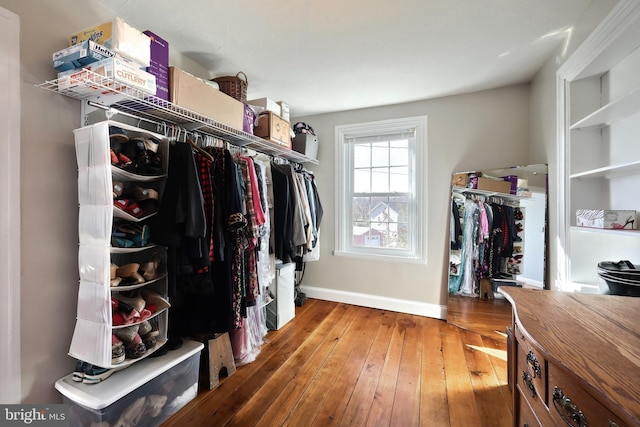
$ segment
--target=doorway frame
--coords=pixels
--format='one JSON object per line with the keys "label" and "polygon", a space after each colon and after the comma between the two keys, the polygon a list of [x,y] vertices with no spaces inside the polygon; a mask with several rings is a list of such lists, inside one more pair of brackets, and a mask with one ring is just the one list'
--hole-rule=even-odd
{"label": "doorway frame", "polygon": [[21,374],[21,336],[20,313],[21,244],[20,197],[20,132],[21,107],[20,90],[20,21],[18,15],[0,6],[0,85],[4,90],[0,92],[0,198],[6,202],[0,212],[0,342],[0,381],[3,385],[0,389],[0,403],[20,403],[22,397]]}

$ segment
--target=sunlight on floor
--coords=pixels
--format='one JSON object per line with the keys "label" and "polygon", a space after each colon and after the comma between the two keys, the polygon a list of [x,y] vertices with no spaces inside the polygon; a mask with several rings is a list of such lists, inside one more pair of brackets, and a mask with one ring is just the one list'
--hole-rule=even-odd
{"label": "sunlight on floor", "polygon": [[477,351],[480,351],[485,353],[489,355],[500,359],[506,361],[507,359],[507,352],[506,350],[502,350],[484,347],[481,347],[473,345],[466,345],[469,347]]}

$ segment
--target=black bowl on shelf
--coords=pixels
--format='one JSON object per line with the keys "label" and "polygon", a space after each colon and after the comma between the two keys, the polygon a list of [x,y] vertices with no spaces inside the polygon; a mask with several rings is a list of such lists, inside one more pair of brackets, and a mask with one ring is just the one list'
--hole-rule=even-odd
{"label": "black bowl on shelf", "polygon": [[636,297],[640,297],[640,284],[631,284],[623,283],[615,279],[611,279],[603,278],[607,284],[609,291],[609,295],[615,295]]}
{"label": "black bowl on shelf", "polygon": [[640,268],[629,261],[622,260],[618,262],[607,261],[599,262],[597,271],[600,278],[605,281],[609,289],[609,294],[613,295],[632,296],[636,297],[640,296]]}

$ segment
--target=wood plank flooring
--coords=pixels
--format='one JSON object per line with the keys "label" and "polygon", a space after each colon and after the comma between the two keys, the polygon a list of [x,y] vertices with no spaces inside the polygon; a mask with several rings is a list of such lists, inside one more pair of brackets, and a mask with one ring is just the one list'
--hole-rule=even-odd
{"label": "wood plank flooring", "polygon": [[[200,392],[196,398],[167,421],[162,426],[400,426],[511,426],[511,394],[507,385],[506,338],[498,334],[487,336],[457,327],[440,320],[319,300],[308,299],[303,307],[296,307],[296,318],[278,331],[270,331],[259,355],[253,363],[239,367],[233,375],[222,379],[218,389]],[[503,325],[485,327],[490,331]]]}
{"label": "wood plank flooring", "polygon": [[452,324],[466,330],[472,331],[484,336],[491,337],[499,340],[504,339],[506,327],[511,325],[512,321],[512,313],[510,303],[504,299],[497,298],[493,299],[485,299],[473,298],[456,295],[449,295],[448,302],[447,320],[449,324]]}

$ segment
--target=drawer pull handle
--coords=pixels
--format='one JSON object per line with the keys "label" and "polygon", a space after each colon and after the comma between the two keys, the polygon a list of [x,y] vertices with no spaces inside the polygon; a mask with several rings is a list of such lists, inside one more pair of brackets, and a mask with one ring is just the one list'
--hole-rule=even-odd
{"label": "drawer pull handle", "polygon": [[530,350],[527,355],[526,359],[527,361],[531,366],[533,370],[533,378],[537,378],[535,377],[542,378],[540,365],[536,358],[535,354]]}
{"label": "drawer pull handle", "polygon": [[609,427],[619,427],[619,425],[615,422],[610,420],[609,423]]}
{"label": "drawer pull handle", "polygon": [[[564,394],[564,393],[558,386],[554,386],[553,393],[553,400],[554,406],[563,420],[570,426],[583,427],[587,427],[587,421],[584,413],[580,410],[576,404],[572,402],[570,398]],[[573,420],[573,423],[569,422]]]}
{"label": "drawer pull handle", "polygon": [[536,391],[532,381],[532,378],[527,372],[523,371],[522,374],[522,378],[525,384],[529,390],[531,397],[535,398],[536,396]]}

